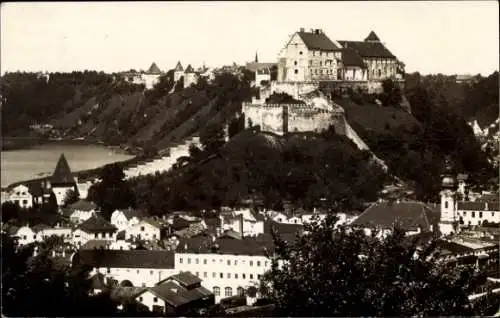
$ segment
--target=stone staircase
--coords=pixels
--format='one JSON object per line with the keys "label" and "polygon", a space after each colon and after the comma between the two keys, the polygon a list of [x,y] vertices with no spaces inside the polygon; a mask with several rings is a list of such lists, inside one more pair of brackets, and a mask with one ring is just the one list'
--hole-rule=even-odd
{"label": "stone staircase", "polygon": [[125,179],[128,179],[140,176],[152,174],[165,172],[171,169],[178,159],[184,156],[189,156],[189,147],[193,144],[199,147],[200,145],[199,137],[193,137],[184,141],[177,145],[170,148],[168,154],[162,155],[152,158],[147,161],[138,163],[124,169]]}

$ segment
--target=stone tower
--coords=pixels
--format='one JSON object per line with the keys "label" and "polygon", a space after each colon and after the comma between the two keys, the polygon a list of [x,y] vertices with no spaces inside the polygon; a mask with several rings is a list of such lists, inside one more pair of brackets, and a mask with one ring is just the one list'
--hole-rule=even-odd
{"label": "stone tower", "polygon": [[456,214],[456,181],[452,172],[452,168],[450,162],[447,160],[445,173],[443,174],[442,185],[442,189],[440,193],[441,202],[440,207],[440,212],[441,212],[439,225],[440,231],[443,235],[447,235],[455,231],[455,228],[458,221]]}
{"label": "stone tower", "polygon": [[183,75],[184,77],[184,70],[180,61],[179,60],[174,70],[174,80],[175,82],[179,81],[179,80]]}

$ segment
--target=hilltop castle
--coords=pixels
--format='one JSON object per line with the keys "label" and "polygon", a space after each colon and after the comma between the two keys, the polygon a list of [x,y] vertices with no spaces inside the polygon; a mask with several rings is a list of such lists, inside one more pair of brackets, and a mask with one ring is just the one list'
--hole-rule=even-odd
{"label": "hilltop castle", "polygon": [[[319,90],[320,83],[326,92],[341,91],[350,88],[363,90],[369,93],[381,92],[383,80],[391,79],[401,84],[405,66],[390,52],[373,31],[362,41],[333,41],[320,29],[306,31],[302,28],[292,35],[278,55],[277,72],[276,81],[266,81],[270,79],[269,70],[273,65],[267,63],[259,63],[257,55],[255,61],[247,64],[247,68],[255,73],[256,79],[256,84],[260,89],[260,99],[254,98],[252,102],[243,104],[242,110],[246,118],[246,127],[259,125],[262,131],[267,131],[282,135],[290,132],[321,131],[327,129],[330,125],[334,125],[337,132],[341,134],[345,132],[345,121],[342,107],[333,103],[328,96],[323,95]],[[266,99],[274,93],[286,93],[304,104],[267,104]],[[311,93],[316,95],[311,99]]]}

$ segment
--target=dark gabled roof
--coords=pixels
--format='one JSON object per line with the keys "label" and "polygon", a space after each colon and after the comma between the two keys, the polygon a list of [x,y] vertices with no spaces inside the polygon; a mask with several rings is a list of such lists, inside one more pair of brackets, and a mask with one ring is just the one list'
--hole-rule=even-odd
{"label": "dark gabled roof", "polygon": [[378,36],[376,35],[374,31],[371,31],[367,37],[364,41],[367,41],[380,42],[380,40]]}
{"label": "dark gabled roof", "polygon": [[80,250],[75,255],[74,259],[74,264],[86,264],[95,268],[109,267],[110,268],[141,268],[164,269],[174,269],[174,254],[172,251],[160,250]]}
{"label": "dark gabled roof", "polygon": [[176,215],[175,217],[174,215],[173,221],[171,225],[171,228],[175,231],[177,231],[185,229],[190,227],[192,223],[193,222],[191,222],[187,220],[182,217]]}
{"label": "dark gabled roof", "polygon": [[351,225],[355,226],[374,227],[388,229],[392,228],[394,225],[399,224],[401,228],[407,231],[412,230],[416,230],[420,227],[422,227],[424,231],[429,230],[431,225],[435,225],[440,215],[435,215],[426,205],[420,202],[405,201],[399,202],[386,202],[375,203],[364,211]]}
{"label": "dark gabled roof", "polygon": [[69,206],[69,210],[72,212],[77,210],[80,211],[90,211],[95,210],[98,208],[97,205],[90,201],[84,200],[85,199],[81,199],[76,202],[70,205]]}
{"label": "dark gabled roof", "polygon": [[158,75],[162,73],[160,69],[156,64],[154,61],[146,73],[150,74],[154,74]]}
{"label": "dark gabled roof", "polygon": [[179,60],[174,70],[175,71],[184,71],[184,70],[180,61]]}
{"label": "dark gabled roof", "polygon": [[79,226],[80,229],[88,233],[105,232],[113,232],[117,230],[117,228],[109,222],[100,216],[94,215],[88,219]]}
{"label": "dark gabled roof", "polygon": [[366,66],[362,59],[357,52],[353,49],[348,47],[340,50],[342,55],[342,56],[341,60],[344,66],[351,66],[357,67],[366,68]]}
{"label": "dark gabled roof", "polygon": [[212,292],[205,288],[200,286],[189,290],[180,285],[173,281],[166,281],[166,282],[147,289],[152,293],[174,307],[178,307],[207,297],[212,297]]}
{"label": "dark gabled roof", "polygon": [[480,211],[500,211],[500,206],[499,202],[476,201],[472,202],[468,201],[460,201],[458,202],[457,203],[457,210],[461,210]]}
{"label": "dark gabled roof", "polygon": [[194,73],[194,71],[193,67],[189,64],[186,69],[185,72],[186,73]]}
{"label": "dark gabled roof", "polygon": [[380,42],[375,42],[353,41],[337,41],[345,48],[351,48],[355,50],[362,58],[397,58]]}
{"label": "dark gabled roof", "polygon": [[[181,272],[168,278],[174,280],[178,282],[184,287],[188,289],[202,282],[202,280],[188,271],[186,272]],[[161,282],[157,284],[161,284]]]}
{"label": "dark gabled roof", "polygon": [[333,51],[339,48],[323,33],[297,32],[300,37],[308,49],[314,50],[329,51]]}
{"label": "dark gabled roof", "polygon": [[[216,239],[215,244],[210,236],[198,236],[179,240],[179,244],[175,253],[213,253],[212,249],[216,243],[215,253],[221,254],[242,255],[266,255],[266,251],[271,252],[274,248],[274,242],[271,234],[266,233],[255,237],[245,237],[242,239],[237,239],[220,237]],[[281,238],[287,241],[295,241],[295,235],[288,233],[284,234],[280,233]]]}
{"label": "dark gabled roof", "polygon": [[64,155],[65,154],[61,154],[51,179],[51,183],[54,185],[55,184],[71,184],[75,183],[73,176],[67,161]]}

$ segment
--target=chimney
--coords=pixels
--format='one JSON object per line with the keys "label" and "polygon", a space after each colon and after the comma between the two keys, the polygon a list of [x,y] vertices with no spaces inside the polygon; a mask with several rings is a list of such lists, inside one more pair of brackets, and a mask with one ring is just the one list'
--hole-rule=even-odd
{"label": "chimney", "polygon": [[300,28],[300,32],[304,32],[306,30],[304,28]]}

